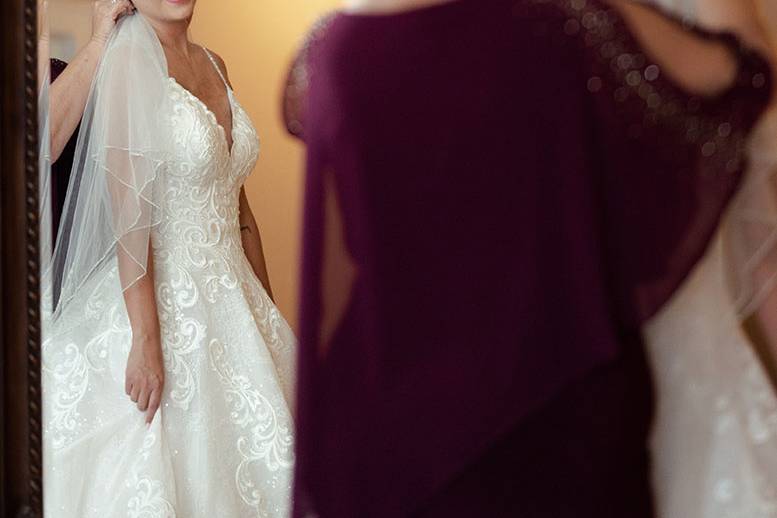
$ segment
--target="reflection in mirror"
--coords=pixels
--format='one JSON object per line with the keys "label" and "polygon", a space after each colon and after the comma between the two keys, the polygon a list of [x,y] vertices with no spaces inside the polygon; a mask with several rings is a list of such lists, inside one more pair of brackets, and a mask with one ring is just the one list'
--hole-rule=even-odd
{"label": "reflection in mirror", "polygon": [[47,0],[38,0],[37,4],[38,24],[38,54],[37,58],[38,68],[38,89],[39,95],[38,110],[39,148],[38,164],[39,168],[38,186],[40,219],[40,268],[43,272],[47,268],[52,249],[53,242],[49,237],[49,233],[51,213],[50,184],[50,140],[49,117],[49,102],[50,68],[49,64],[50,48],[50,31]]}
{"label": "reflection in mirror", "polygon": [[37,24],[38,36],[38,73],[39,89],[48,79],[48,62],[50,54],[50,32],[48,16],[48,0],[37,0],[37,10],[38,20]]}
{"label": "reflection in mirror", "polygon": [[[49,518],[139,515],[201,517],[289,516],[294,459],[293,418],[296,342],[295,334],[302,148],[286,134],[278,110],[289,64],[315,18],[338,3],[334,0],[322,0],[303,7],[282,2],[159,0],[52,0],[48,6],[50,86],[41,90],[50,103],[41,110],[51,167],[42,171],[41,219],[45,221],[43,292],[43,377],[45,512]],[[265,151],[259,161],[259,134]]]}
{"label": "reflection in mirror", "polygon": [[[370,477],[381,495],[386,487],[401,494],[387,502],[367,503],[385,509],[419,492],[418,481],[432,484],[454,474],[441,472],[429,477],[430,463],[418,462],[418,457],[442,447],[443,470],[454,463],[473,467],[456,484],[440,491],[440,514],[466,491],[483,496],[481,473],[532,465],[498,453],[451,460],[462,444],[489,444],[496,430],[507,431],[507,451],[524,458],[536,459],[536,451],[556,451],[571,429],[578,433],[572,456],[586,461],[581,466],[568,465],[569,454],[543,463],[553,487],[560,471],[593,486],[581,492],[597,496],[602,487],[613,488],[589,475],[599,469],[602,479],[624,477],[606,464],[612,456],[630,463],[622,472],[637,473],[644,510],[649,508],[646,465],[634,471],[632,454],[646,464],[644,422],[624,444],[604,444],[599,438],[613,432],[612,422],[647,421],[650,404],[632,406],[649,384],[643,359],[621,355],[619,336],[640,335],[638,325],[610,313],[633,315],[643,309],[629,307],[644,278],[610,279],[593,256],[608,266],[624,258],[607,256],[617,245],[557,239],[549,232],[534,247],[529,240],[541,233],[517,208],[533,207],[552,221],[561,214],[569,234],[609,236],[632,255],[640,275],[643,258],[661,255],[648,238],[679,235],[678,223],[687,219],[687,192],[673,193],[654,179],[672,170],[697,171],[689,156],[712,162],[744,148],[745,116],[765,101],[768,79],[761,62],[740,48],[685,33],[680,26],[631,4],[623,9],[640,41],[628,37],[618,14],[601,17],[597,0],[558,1],[567,7],[556,41],[587,35],[585,66],[604,66],[588,75],[571,107],[582,98],[597,119],[562,143],[549,139],[542,148],[564,148],[568,156],[595,157],[594,164],[618,164],[612,171],[585,171],[589,163],[565,163],[569,174],[555,175],[564,188],[555,200],[543,181],[540,197],[514,192],[516,168],[530,173],[548,168],[545,157],[527,167],[525,157],[536,157],[535,149],[517,154],[499,145],[507,135],[515,147],[566,131],[572,112],[556,110],[565,93],[555,93],[538,116],[551,130],[515,138],[518,132],[509,111],[526,99],[512,90],[499,107],[503,127],[481,124],[488,103],[470,102],[483,94],[483,81],[504,80],[491,89],[505,93],[504,82],[524,86],[527,67],[504,65],[518,63],[528,55],[513,49],[484,74],[445,75],[481,62],[489,47],[468,57],[464,67],[450,66],[477,47],[461,43],[460,33],[476,34],[498,19],[516,18],[521,10],[513,5],[498,18],[475,8],[466,18],[441,0],[350,2],[355,5],[374,7],[373,16],[353,16],[349,24],[371,24],[385,6],[436,7],[418,12],[432,19],[437,13],[452,13],[436,34],[443,41],[454,36],[427,62],[414,62],[432,40],[428,31],[416,34],[418,45],[407,45],[405,58],[392,61],[413,70],[431,71],[423,86],[412,81],[426,75],[390,73],[380,53],[364,67],[377,66],[359,85],[371,95],[402,78],[401,90],[418,107],[416,124],[409,124],[403,109],[389,109],[378,118],[387,134],[404,136],[369,173],[404,178],[383,189],[372,198],[411,200],[439,218],[400,214],[391,228],[367,228],[381,248],[361,254],[408,267],[377,278],[377,289],[354,290],[355,267],[345,238],[348,222],[345,210],[364,207],[363,200],[334,195],[343,172],[313,161],[323,181],[323,282],[308,285],[313,307],[321,301],[320,348],[313,349],[307,386],[320,394],[351,394],[354,379],[368,386],[377,377],[392,380],[384,386],[419,388],[413,405],[393,405],[393,413],[374,405],[375,392],[355,393],[357,405],[309,405],[305,422],[335,423],[333,430],[308,428],[308,477],[301,487],[325,502],[332,482],[365,479],[365,453],[357,448],[342,452],[341,441],[316,439],[360,434],[363,423],[350,418],[354,408],[365,409],[366,422],[397,424],[397,434],[372,435]],[[288,67],[307,27],[338,2],[328,0],[257,2],[256,0],[39,0],[45,513],[50,518],[178,516],[187,518],[289,516],[295,458],[295,363],[302,150],[284,135],[278,109]],[[761,435],[749,466],[717,447],[717,429],[713,422],[721,410],[720,397],[686,398],[686,387],[728,390],[719,380],[740,382],[745,378],[727,368],[747,364],[748,379],[732,389],[745,404],[732,410],[743,421],[773,422],[752,411],[751,394],[766,402],[771,414],[777,402],[768,390],[769,342],[777,343],[777,302],[761,290],[776,261],[771,246],[763,248],[763,235],[774,236],[773,174],[777,160],[769,154],[777,134],[774,109],[761,122],[754,139],[755,164],[742,190],[767,199],[736,198],[728,219],[717,227],[724,203],[713,193],[703,226],[728,238],[746,259],[734,279],[750,304],[731,308],[720,276],[701,284],[721,289],[711,298],[706,291],[680,291],[663,316],[646,328],[651,359],[660,374],[674,374],[678,363],[715,368],[684,371],[680,382],[660,375],[655,378],[664,399],[680,417],[659,412],[654,434],[657,498],[681,507],[659,513],[684,518],[709,518],[720,492],[686,484],[711,464],[740,470],[748,480],[777,480],[777,462],[759,464],[777,433]],[[551,345],[534,358],[534,351],[515,352],[534,325],[498,309],[516,307],[516,300],[490,287],[504,286],[526,298],[525,286],[508,273],[516,270],[512,252],[529,248],[543,264],[524,264],[523,271],[548,270],[560,289],[580,296],[569,305],[569,322],[550,298],[536,343]],[[654,0],[691,18],[731,30],[770,55],[777,13],[766,0]],[[360,336],[360,329],[342,333],[342,323],[363,326],[359,310],[397,308],[391,331],[402,338],[401,347],[384,352],[395,362],[421,373],[419,382],[376,362],[367,368],[341,352],[337,339]],[[723,84],[731,83],[711,62],[733,71],[733,55],[742,60],[739,81],[714,111],[666,78],[709,73]],[[565,181],[595,177],[608,210],[617,213],[621,199],[646,204],[627,211],[636,228],[623,229],[620,217],[600,222],[578,232],[581,220],[569,207],[589,207],[588,186]],[[589,351],[626,358],[624,390],[596,376],[584,380],[576,366],[610,360],[587,357]],[[484,358],[471,345],[479,340],[494,347],[492,365],[481,364],[472,385],[445,386],[444,403],[454,402],[436,417],[417,408],[432,408],[442,401],[422,397],[441,394],[439,379],[459,380]],[[450,268],[415,269],[417,257],[389,241],[397,226],[416,232],[416,249],[442,265],[453,256],[459,263]],[[559,374],[553,396],[542,369],[525,369],[529,357],[552,372],[560,365],[556,354],[543,355],[561,342],[590,341],[563,362],[571,372]],[[445,164],[446,177],[461,180],[461,185],[430,183],[426,190],[440,196],[415,198],[423,189],[406,188],[428,179],[414,164]],[[744,315],[756,320],[766,345],[758,358],[738,354],[751,349],[740,331]],[[368,34],[358,50],[403,49],[391,30]],[[649,65],[646,50],[702,49],[680,67],[670,58]],[[561,426],[534,429],[515,424],[515,413],[548,416]],[[462,244],[460,229],[450,225],[450,207],[466,207],[465,221],[476,237]],[[472,177],[470,163],[508,172],[467,186]],[[513,492],[520,508],[545,489],[523,484]],[[428,131],[450,114],[471,124],[452,131]],[[698,276],[710,271],[702,268],[723,261],[723,246],[710,249]],[[541,412],[527,402],[533,384],[539,399],[559,397]],[[709,321],[700,327],[718,332],[691,336],[687,322],[699,323],[699,307]],[[444,335],[438,355],[427,354],[425,366],[415,353]],[[574,67],[548,67],[541,75],[567,81]],[[472,318],[471,305],[490,298],[487,319]],[[600,131],[617,142],[607,154],[593,144]],[[661,129],[640,141],[646,112]],[[735,428],[732,443],[750,446],[749,430]],[[500,258],[483,229],[500,229]],[[661,198],[666,214],[680,214],[657,221],[649,217]],[[754,206],[768,213],[756,220],[773,226],[751,230]],[[625,286],[627,302],[610,300],[612,286]],[[622,509],[633,509],[635,500],[629,491],[613,491],[625,500]],[[386,103],[360,103],[379,110],[403,101],[385,96]],[[541,282],[529,302],[545,300],[548,290]],[[429,85],[456,84],[428,99]],[[618,31],[618,47],[596,40]],[[388,139],[375,138],[369,149],[387,149]],[[438,443],[404,447],[424,435]],[[461,279],[460,263],[480,274]],[[301,92],[307,87],[304,63],[300,64]],[[549,24],[534,27],[533,34],[548,34]],[[592,292],[603,296],[602,305],[590,304]],[[377,394],[383,401],[398,401],[391,392]],[[391,295],[374,305],[372,292]],[[678,350],[678,340],[702,345]],[[518,408],[499,407],[503,400],[518,402]],[[728,359],[723,347],[734,345],[736,354]],[[362,157],[339,162],[360,167]],[[389,342],[377,335],[374,350]],[[580,493],[576,482],[568,488],[572,497]],[[472,420],[472,408],[488,418]],[[607,48],[619,56],[606,63]],[[673,256],[656,261],[676,266]],[[580,275],[581,264],[597,273]],[[482,36],[490,44],[498,30]],[[704,131],[704,147],[693,142]],[[612,276],[631,275],[628,267]],[[402,469],[405,480],[392,479]],[[342,189],[350,197],[359,189]],[[543,480],[530,472],[525,479]]]}

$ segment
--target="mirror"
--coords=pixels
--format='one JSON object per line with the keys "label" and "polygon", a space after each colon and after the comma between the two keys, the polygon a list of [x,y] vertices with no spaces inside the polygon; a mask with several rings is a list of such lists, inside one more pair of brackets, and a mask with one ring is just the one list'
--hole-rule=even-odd
{"label": "mirror", "polygon": [[[261,516],[284,517],[289,513],[294,464],[295,372],[302,213],[303,148],[287,131],[280,104],[291,82],[305,77],[288,73],[313,22],[340,5],[338,0],[134,0],[3,0],[0,10],[3,31],[0,160],[3,172],[1,209],[3,353],[2,360],[2,515],[36,518]],[[700,12],[694,0],[655,0],[691,18]],[[777,380],[777,366],[769,363],[768,337],[761,336],[755,359]],[[347,290],[323,336],[334,336],[351,300]],[[656,67],[648,74],[629,74],[641,86],[660,78]],[[564,32],[579,33],[596,16],[578,24],[572,13]],[[662,491],[675,491],[673,480],[692,479],[676,468]],[[661,359],[671,366],[676,359],[673,337]],[[587,77],[590,94],[603,88],[601,77]],[[773,20],[777,14],[760,1],[762,20]],[[754,88],[767,80],[762,72],[750,78]],[[731,123],[721,122],[718,136],[731,131]],[[573,0],[570,5],[579,12],[587,0]],[[624,59],[628,68],[645,57]],[[729,0],[699,0],[727,6]],[[756,325],[751,335],[764,334]]]}
{"label": "mirror", "polygon": [[38,3],[42,20],[50,22],[39,56],[41,78],[50,72],[51,81],[42,87],[41,190],[43,449],[44,516],[57,518],[117,515],[128,509],[131,515],[224,516],[288,516],[294,462],[292,409],[296,342],[302,187],[302,147],[287,132],[280,109],[290,66],[314,20],[337,6],[337,1],[293,2],[139,0],[135,1],[52,0]]}

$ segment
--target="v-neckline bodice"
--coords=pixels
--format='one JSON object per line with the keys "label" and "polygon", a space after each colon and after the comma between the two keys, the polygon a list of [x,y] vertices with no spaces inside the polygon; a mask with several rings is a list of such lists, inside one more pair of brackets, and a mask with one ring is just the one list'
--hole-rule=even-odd
{"label": "v-neckline bodice", "polygon": [[180,83],[177,79],[168,73],[169,78],[184,92],[204,109],[209,118],[213,119],[214,123],[218,128],[226,147],[228,155],[231,158],[233,154],[234,142],[235,115],[235,104],[232,90],[223,73],[209,50],[198,44],[194,45],[199,47],[211,63],[222,82],[225,88],[230,111],[230,130],[228,135],[223,124],[219,122],[218,117],[212,108],[209,107],[202,99]]}
{"label": "v-neckline bodice", "polygon": [[218,122],[218,118],[213,110],[201,99],[188,89],[181,84],[171,75],[169,78],[173,84],[177,86],[184,94],[200,106],[205,112],[208,117],[217,128],[222,138],[229,157],[231,158],[233,154],[235,141],[234,135],[236,111],[236,107],[233,93],[229,85],[225,85],[227,93],[227,98],[230,108],[231,114],[230,118],[231,122],[230,132],[228,137],[226,130],[222,124]]}

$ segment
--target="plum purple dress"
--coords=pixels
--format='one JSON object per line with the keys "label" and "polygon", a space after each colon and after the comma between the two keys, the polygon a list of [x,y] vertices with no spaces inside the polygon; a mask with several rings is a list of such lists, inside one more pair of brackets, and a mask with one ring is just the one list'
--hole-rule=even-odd
{"label": "plum purple dress", "polygon": [[468,517],[569,518],[653,518],[647,439],[654,403],[640,325],[664,304],[702,255],[742,175],[746,135],[769,100],[771,88],[769,66],[730,37],[698,33],[728,43],[740,62],[736,83],[715,98],[694,97],[678,86],[646,55],[618,13],[597,0],[461,0],[391,16],[338,14],[318,31],[292,73],[286,109],[290,131],[305,137],[307,157],[296,493],[296,515],[329,518]]}

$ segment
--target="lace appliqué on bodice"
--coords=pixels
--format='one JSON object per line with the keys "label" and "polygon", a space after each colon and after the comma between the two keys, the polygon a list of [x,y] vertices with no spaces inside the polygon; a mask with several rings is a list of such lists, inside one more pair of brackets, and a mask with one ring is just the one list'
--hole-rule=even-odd
{"label": "lace appliqu\u00e9 on bodice", "polygon": [[[132,338],[115,263],[99,283],[90,285],[76,321],[89,324],[69,327],[65,318],[49,336],[45,347],[47,472],[53,490],[46,501],[55,503],[57,516],[84,518],[87,507],[95,515],[157,518],[221,516],[250,517],[288,517],[293,464],[293,421],[289,408],[293,392],[295,340],[290,328],[256,277],[244,253],[239,225],[239,191],[256,163],[259,151],[258,136],[247,114],[227,86],[232,115],[232,148],[228,145],[226,132],[203,102],[170,77],[169,81],[170,113],[159,114],[173,131],[173,150],[153,186],[157,225],[151,231],[155,286],[166,373],[162,407],[150,431],[143,428],[142,415],[124,393],[124,372]],[[120,486],[96,487],[69,501],[67,481],[55,482],[57,475],[65,480],[80,462],[90,475]],[[124,450],[136,451],[137,462],[131,462],[132,455],[117,456]],[[103,494],[120,503],[107,504]],[[200,487],[209,487],[207,499]]]}

